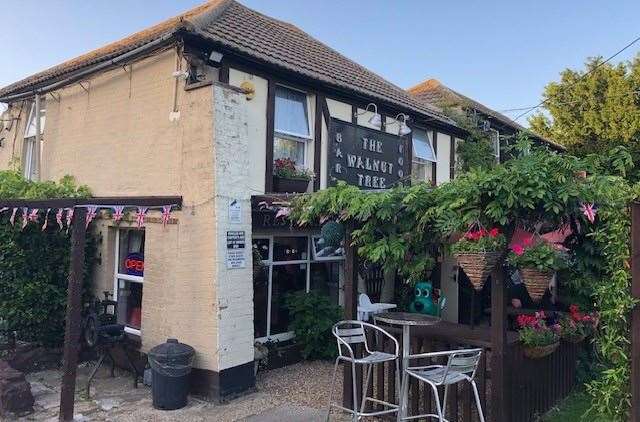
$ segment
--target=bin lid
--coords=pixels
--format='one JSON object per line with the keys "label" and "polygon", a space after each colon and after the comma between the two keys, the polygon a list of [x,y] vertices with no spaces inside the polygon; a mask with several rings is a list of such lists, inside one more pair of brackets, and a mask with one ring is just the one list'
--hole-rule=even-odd
{"label": "bin lid", "polygon": [[149,351],[148,355],[154,359],[159,361],[163,361],[172,360],[170,361],[182,360],[186,361],[190,360],[195,353],[194,348],[186,344],[180,343],[177,339],[171,338],[164,343],[156,346]]}

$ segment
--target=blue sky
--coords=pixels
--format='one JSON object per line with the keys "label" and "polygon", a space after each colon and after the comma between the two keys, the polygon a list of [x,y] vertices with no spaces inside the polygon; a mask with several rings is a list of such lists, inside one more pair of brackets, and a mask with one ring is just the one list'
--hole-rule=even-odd
{"label": "blue sky", "polygon": [[[544,85],[558,78],[559,72],[567,67],[581,67],[586,57],[598,55],[609,56],[639,35],[640,2],[636,0],[602,2],[593,0],[487,1],[349,0],[296,1],[292,0],[240,0],[246,5],[261,12],[294,24],[335,49],[405,89],[427,78],[437,78],[452,88],[497,110],[533,105],[538,102]],[[98,1],[76,0],[23,0],[19,2],[3,2],[1,11],[0,44],[2,48],[0,82],[2,86],[134,32],[199,4],[203,0],[120,0]],[[640,51],[640,42],[615,59],[628,60]]]}

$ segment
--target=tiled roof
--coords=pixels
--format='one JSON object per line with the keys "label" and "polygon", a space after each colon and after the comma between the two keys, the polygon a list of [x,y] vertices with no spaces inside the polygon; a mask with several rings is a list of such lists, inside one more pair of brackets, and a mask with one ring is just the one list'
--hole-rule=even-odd
{"label": "tiled roof", "polygon": [[213,0],[190,11],[121,40],[10,85],[0,90],[0,98],[36,87],[40,84],[83,68],[115,57],[178,29],[190,30],[232,51],[317,81],[377,100],[384,101],[401,109],[437,118],[448,123],[454,123],[436,107],[418,100],[401,88],[389,82],[315,39],[293,25],[271,18],[248,8],[233,0]]}
{"label": "tiled roof", "polygon": [[[445,108],[457,106],[471,108],[494,119],[504,125],[511,128],[515,131],[524,131],[529,132],[529,130],[508,117],[464,95],[459,93],[444,85],[439,81],[435,79],[429,79],[407,90],[415,98],[425,103]],[[550,145],[555,148],[564,150],[565,147],[557,143],[533,133],[537,139]]]}

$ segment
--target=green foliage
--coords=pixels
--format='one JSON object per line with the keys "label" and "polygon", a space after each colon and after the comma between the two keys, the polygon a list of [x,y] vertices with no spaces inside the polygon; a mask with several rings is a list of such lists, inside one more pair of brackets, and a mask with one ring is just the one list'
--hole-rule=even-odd
{"label": "green foliage", "polygon": [[531,268],[536,269],[539,271],[555,271],[563,267],[565,263],[563,258],[557,250],[546,242],[539,242],[536,244],[523,250],[517,249],[509,253],[508,258],[507,258],[510,264],[517,268]]}
{"label": "green foliage", "polygon": [[[584,70],[567,69],[561,73],[560,82],[551,82],[545,88],[543,96],[545,111],[534,116],[529,120],[532,130],[568,147],[570,152],[579,156],[585,156],[589,154],[602,154],[618,146],[626,146],[637,164],[640,159],[640,104],[637,93],[640,89],[640,55],[631,61],[618,64],[603,63],[601,56],[587,60]],[[640,165],[636,167],[636,171],[630,174],[632,180],[638,181]]]}
{"label": "green foliage", "polygon": [[530,327],[523,327],[518,332],[519,336],[519,340],[525,347],[540,347],[550,345],[559,341],[559,335],[550,328],[546,327],[541,329]]}
{"label": "green foliage", "polygon": [[[451,251],[453,254],[466,253],[477,253],[502,251],[506,246],[506,239],[503,234],[498,233],[496,229],[491,229],[495,231],[490,231],[485,234],[481,231],[468,233],[464,236],[452,246]],[[476,232],[480,235],[475,235]]]}
{"label": "green foliage", "polygon": [[[7,326],[18,330],[20,339],[39,342],[49,346],[60,345],[63,339],[70,247],[69,237],[53,223],[44,233],[36,224],[30,224],[23,231],[17,221],[15,227],[9,224],[9,213],[5,212],[0,218],[0,309],[0,315]],[[42,199],[50,197],[80,197],[88,195],[89,190],[85,187],[76,187],[71,177],[65,177],[59,183],[26,181],[19,173],[3,170],[0,174],[0,198],[19,198]],[[86,250],[85,286],[89,280],[89,269],[95,257],[95,244],[89,239]]]}
{"label": "green foliage", "polygon": [[337,347],[331,332],[332,326],[342,318],[342,309],[338,306],[331,303],[325,294],[312,292],[308,293],[298,292],[289,295],[286,299],[286,305],[292,318],[289,326],[295,333],[297,342],[302,348],[302,354],[305,359],[331,359],[336,357]]}
{"label": "green foliage", "polygon": [[446,114],[454,120],[458,126],[464,129],[468,133],[463,142],[458,143],[456,147],[457,159],[457,171],[464,172],[474,169],[489,169],[495,166],[497,162],[493,147],[493,142],[490,136],[492,132],[481,130],[478,126],[477,118],[461,112],[455,111],[455,109],[445,108]]}
{"label": "green foliage", "polygon": [[[509,153],[513,159],[489,169],[474,169],[434,189],[422,183],[409,187],[399,187],[379,193],[363,192],[352,186],[342,185],[302,197],[294,201],[291,218],[302,225],[334,218],[353,228],[351,240],[365,259],[392,268],[397,268],[406,281],[420,280],[420,272],[433,267],[433,258],[449,241],[451,234],[465,232],[473,223],[486,227],[501,227],[508,240],[517,226],[532,231],[541,226],[550,230],[569,224],[573,233],[567,244],[570,249],[567,268],[562,275],[572,277],[567,283],[573,293],[600,313],[600,327],[594,336],[600,372],[599,376],[588,384],[587,390],[591,394],[594,414],[605,414],[612,421],[623,421],[629,408],[629,317],[634,301],[630,294],[629,252],[630,224],[628,205],[640,192],[640,187],[631,187],[625,178],[630,164],[628,152],[621,148],[608,150],[606,154],[591,155],[581,158],[570,155],[562,155],[531,145],[524,135],[520,135]],[[590,223],[579,208],[585,203],[595,203],[598,209],[595,223]],[[586,179],[579,175],[586,171]]]}

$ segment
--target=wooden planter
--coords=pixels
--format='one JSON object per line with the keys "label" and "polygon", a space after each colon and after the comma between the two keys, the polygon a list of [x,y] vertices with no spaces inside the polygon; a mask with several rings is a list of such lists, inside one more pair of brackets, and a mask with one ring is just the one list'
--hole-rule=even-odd
{"label": "wooden planter", "polygon": [[273,176],[273,186],[274,192],[283,193],[306,193],[309,185],[309,180],[301,179],[294,179],[282,178],[277,176]]}
{"label": "wooden planter", "polygon": [[502,253],[500,252],[486,252],[482,253],[461,253],[454,255],[457,259],[458,264],[463,270],[468,277],[476,291],[481,291],[488,276],[489,276],[496,265]]}
{"label": "wooden planter", "polygon": [[534,302],[539,302],[544,295],[554,274],[554,271],[541,271],[531,268],[524,268],[520,270],[524,283],[531,298]]}
{"label": "wooden planter", "polygon": [[540,359],[545,357],[553,353],[559,346],[560,342],[559,341],[552,344],[544,346],[526,347],[523,348],[523,352],[526,357],[530,359]]}

